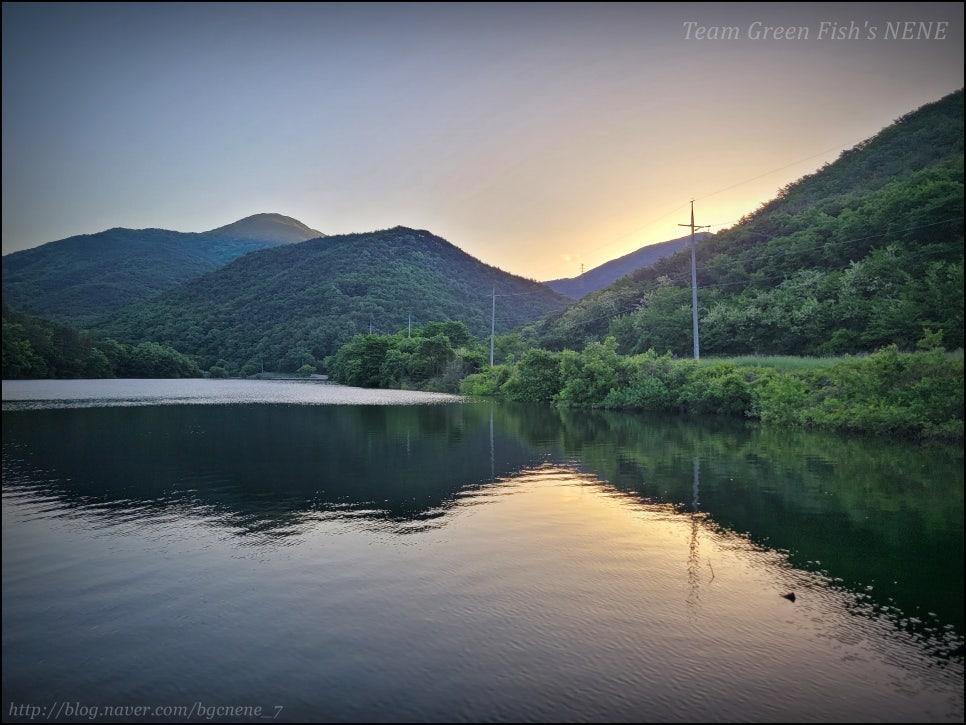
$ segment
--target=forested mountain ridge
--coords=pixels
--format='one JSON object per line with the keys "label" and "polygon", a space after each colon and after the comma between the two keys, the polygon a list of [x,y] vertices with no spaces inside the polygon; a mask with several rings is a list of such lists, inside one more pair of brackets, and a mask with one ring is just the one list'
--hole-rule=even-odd
{"label": "forested mountain ridge", "polygon": [[70,237],[4,256],[2,270],[2,298],[12,308],[40,317],[83,327],[130,304],[142,301],[223,265],[251,251],[277,245],[294,243],[321,236],[318,232],[291,218],[276,214],[258,214],[208,232],[187,233],[158,229],[139,229],[114,228],[99,233]]}
{"label": "forested mountain ridge", "polygon": [[203,369],[217,364],[235,374],[250,374],[264,370],[294,371],[305,365],[316,366],[359,332],[393,333],[412,324],[417,327],[433,321],[459,320],[480,338],[489,335],[494,292],[496,288],[496,326],[498,334],[567,306],[569,300],[537,282],[514,276],[477,260],[445,240],[426,231],[397,227],[369,233],[340,235],[254,252],[146,303],[126,309],[100,328],[103,332],[125,342],[156,341],[198,358]]}
{"label": "forested mountain ridge", "polygon": [[[947,349],[963,346],[963,94],[961,90],[904,116],[875,136],[844,153],[836,161],[780,190],[776,197],[732,227],[718,233],[697,246],[701,354],[754,354],[822,355],[867,352],[892,343],[909,350],[928,332],[937,335]],[[622,353],[637,353],[651,349],[691,355],[690,259],[686,251],[664,259],[587,296],[572,307],[530,326],[523,335],[532,344],[550,349],[583,349],[586,344],[614,335]]]}
{"label": "forested mountain ridge", "polygon": [[[640,268],[652,265],[661,259],[686,248],[690,241],[690,235],[680,238],[649,245],[616,259],[607,262],[583,273],[577,277],[552,280],[545,283],[554,290],[575,299],[579,299],[592,292],[603,288]],[[709,237],[708,232],[694,235],[697,242],[703,241]]]}

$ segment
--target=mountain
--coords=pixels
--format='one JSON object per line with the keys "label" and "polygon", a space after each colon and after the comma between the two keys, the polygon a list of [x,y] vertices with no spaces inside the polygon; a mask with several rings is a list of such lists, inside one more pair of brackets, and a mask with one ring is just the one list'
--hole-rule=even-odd
{"label": "mountain", "polygon": [[305,364],[318,365],[359,332],[390,333],[436,321],[456,320],[464,322],[473,334],[482,338],[490,334],[494,287],[497,295],[495,325],[499,334],[566,306],[570,301],[544,285],[502,271],[477,260],[449,242],[426,231],[397,227],[388,230],[328,237],[251,253],[145,303],[125,309],[102,326],[101,331],[126,342],[157,341],[198,358],[204,370],[217,363],[231,372],[293,371]]}
{"label": "mountain", "polygon": [[326,235],[307,226],[294,218],[272,213],[264,213],[250,216],[230,224],[208,231],[205,235],[224,239],[247,240],[280,244],[301,242],[310,239],[322,237]]}
{"label": "mountain", "polygon": [[[899,118],[895,123],[844,153],[834,162],[778,191],[776,197],[726,230],[702,241],[696,248],[700,350],[705,355],[779,354],[798,355],[835,355],[872,352],[884,346],[961,348],[963,343],[964,97],[961,90]],[[522,335],[532,344],[550,349],[580,348],[613,335],[621,352],[670,351],[683,356],[692,354],[690,257],[684,250],[583,297],[578,303],[527,328]]]}
{"label": "mountain", "polygon": [[[584,273],[577,277],[553,280],[544,283],[552,289],[574,299],[579,299],[592,292],[603,288],[640,268],[652,265],[661,259],[688,247],[690,235],[680,238],[646,246],[619,258],[607,262]],[[699,233],[695,235],[696,244],[710,237],[709,233]]]}
{"label": "mountain", "polygon": [[40,317],[83,327],[127,305],[142,301],[223,265],[251,251],[316,238],[323,235],[291,218],[276,214],[258,214],[208,232],[187,233],[158,229],[139,229],[114,228],[95,234],[75,236],[3,256],[2,291],[4,301],[13,308]]}

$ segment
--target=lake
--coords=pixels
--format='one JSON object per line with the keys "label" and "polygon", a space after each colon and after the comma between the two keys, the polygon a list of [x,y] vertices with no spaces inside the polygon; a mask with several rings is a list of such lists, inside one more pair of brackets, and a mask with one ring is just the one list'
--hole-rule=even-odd
{"label": "lake", "polygon": [[3,381],[3,721],[585,721],[896,721],[963,722],[963,448],[764,429],[753,424],[507,405],[412,392],[361,390],[320,382],[211,380]]}

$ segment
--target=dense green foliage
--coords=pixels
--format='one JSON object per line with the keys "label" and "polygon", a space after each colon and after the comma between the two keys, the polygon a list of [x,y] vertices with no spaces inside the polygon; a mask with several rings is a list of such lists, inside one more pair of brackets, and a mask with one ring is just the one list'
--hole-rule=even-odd
{"label": "dense green foliage", "polygon": [[4,303],[2,326],[2,377],[6,379],[87,378],[167,378],[200,377],[201,373],[194,361],[176,351],[153,342],[144,342],[137,345],[123,345],[111,339],[101,339],[86,332],[79,332],[63,324],[48,322],[12,311]]}
{"label": "dense green foliage", "polygon": [[448,321],[431,323],[414,330],[410,336],[408,330],[392,335],[358,335],[340,348],[332,358],[326,361],[326,366],[334,379],[345,384],[360,387],[404,388],[456,393],[460,382],[466,375],[478,372],[485,363],[484,351],[462,322]]}
{"label": "dense green foliage", "polygon": [[145,304],[128,309],[103,328],[111,335],[126,341],[154,340],[198,357],[204,369],[224,359],[231,375],[248,375],[265,370],[292,372],[305,365],[316,367],[357,335],[371,331],[382,335],[432,320],[461,320],[475,336],[490,335],[493,288],[497,288],[496,326],[499,333],[567,305],[566,298],[533,281],[511,275],[476,260],[448,242],[425,231],[399,227],[378,232],[334,236],[253,253]]}
{"label": "dense green foliage", "polygon": [[[777,197],[734,226],[697,245],[701,353],[715,355],[765,354],[832,355],[871,352],[890,343],[909,351],[925,333],[937,334],[946,348],[960,347],[963,339],[963,95],[962,90],[906,116],[871,139],[842,154],[837,161],[781,190]],[[536,346],[557,350],[576,349],[613,335],[622,353],[642,353],[650,349],[691,355],[690,253],[682,252],[622,279],[524,331],[524,337]]]}
{"label": "dense green foliage", "polygon": [[769,424],[894,434],[910,437],[934,437],[956,439],[963,438],[963,354],[946,354],[941,348],[901,354],[894,345],[866,357],[847,357],[818,366],[808,360],[795,367],[787,360],[778,368],[766,361],[757,366],[748,361],[674,359],[670,352],[660,356],[652,351],[630,356],[618,355],[615,338],[608,338],[602,343],[591,343],[582,352],[530,350],[518,362],[501,365],[469,376],[460,385],[464,394],[493,395],[516,401],[548,400],[561,407],[619,409],[745,417]]}
{"label": "dense green foliage", "polygon": [[279,244],[281,238],[300,241],[317,235],[283,222],[288,218],[277,215],[259,215],[207,233],[183,233],[159,229],[132,229],[116,228],[95,234],[77,236],[7,255],[3,258],[2,287],[4,301],[14,309],[45,318],[83,327],[130,304],[140,302],[222,266],[246,253]]}

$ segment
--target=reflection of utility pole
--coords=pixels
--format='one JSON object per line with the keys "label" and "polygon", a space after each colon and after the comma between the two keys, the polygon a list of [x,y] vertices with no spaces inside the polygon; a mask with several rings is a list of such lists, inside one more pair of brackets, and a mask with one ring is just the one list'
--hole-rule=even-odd
{"label": "reflection of utility pole", "polygon": [[695,229],[705,229],[710,228],[709,225],[696,226],[694,222],[694,200],[691,200],[691,218],[689,224],[678,224],[678,226],[690,227],[691,231],[690,239],[691,259],[691,278],[692,300],[693,336],[693,355],[695,360],[699,359],[698,316],[696,274],[695,237]]}
{"label": "reflection of utility pole", "polygon": [[693,461],[693,487],[692,510],[693,513],[697,513],[699,509],[699,479],[700,467],[699,460],[696,456]]}
{"label": "reflection of utility pole", "polygon": [[693,460],[693,487],[691,521],[691,534],[689,543],[688,570],[689,593],[688,600],[689,607],[695,608],[700,598],[700,576],[698,571],[699,559],[699,538],[700,518],[698,514],[699,506],[699,460],[696,456]]}

